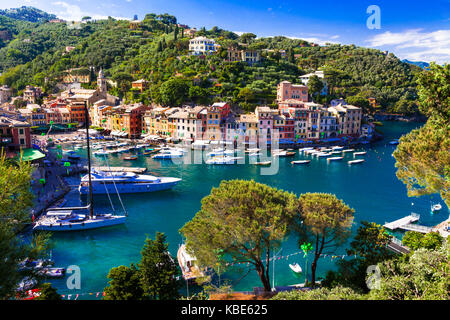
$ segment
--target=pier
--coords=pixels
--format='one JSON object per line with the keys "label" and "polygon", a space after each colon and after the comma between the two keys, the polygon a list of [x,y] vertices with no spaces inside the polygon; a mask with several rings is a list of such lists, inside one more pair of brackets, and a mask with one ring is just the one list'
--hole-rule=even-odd
{"label": "pier", "polygon": [[141,174],[147,171],[147,168],[139,167],[95,167],[93,169],[105,172],[130,172],[134,173]]}
{"label": "pier", "polygon": [[409,215],[400,219],[396,220],[392,222],[385,223],[384,226],[386,228],[392,230],[400,229],[408,231],[414,231],[422,233],[427,233],[431,232],[433,228],[412,223],[419,221],[420,215],[415,213],[411,213],[411,215]]}
{"label": "pier", "polygon": [[400,229],[398,228],[403,229],[403,226],[410,224],[419,220],[420,216],[420,215],[415,213],[411,213],[411,215],[409,215],[400,219],[396,220],[392,222],[388,222],[384,224],[384,227],[391,230]]}

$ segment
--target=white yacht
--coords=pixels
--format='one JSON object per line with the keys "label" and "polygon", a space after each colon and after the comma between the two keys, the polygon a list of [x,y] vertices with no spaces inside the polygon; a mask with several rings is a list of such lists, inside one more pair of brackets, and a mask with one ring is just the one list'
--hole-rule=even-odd
{"label": "white yacht", "polygon": [[[92,194],[104,194],[116,192],[116,188],[119,193],[136,193],[160,191],[170,189],[176,185],[182,179],[169,177],[158,177],[150,175],[141,175],[130,172],[105,172],[92,170],[91,176],[92,186]],[[79,188],[80,194],[89,194],[89,176],[85,175],[81,180]]]}
{"label": "white yacht", "polygon": [[165,159],[180,158],[184,156],[184,153],[176,150],[167,149],[163,149],[165,150],[161,150],[158,154],[156,154],[151,158],[156,159]]}
{"label": "white yacht", "polygon": [[235,164],[236,160],[241,159],[242,159],[242,157],[238,157],[222,156],[217,156],[215,157],[214,157],[205,161],[206,164],[225,165],[230,165]]}

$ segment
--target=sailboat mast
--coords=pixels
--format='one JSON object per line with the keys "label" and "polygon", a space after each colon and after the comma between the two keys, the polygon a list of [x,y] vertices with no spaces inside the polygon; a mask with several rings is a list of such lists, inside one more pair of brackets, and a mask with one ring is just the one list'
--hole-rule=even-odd
{"label": "sailboat mast", "polygon": [[89,133],[89,115],[87,106],[87,102],[85,100],[84,104],[85,122],[87,145],[88,169],[89,187],[89,201],[90,217],[92,218],[94,213],[93,210],[93,196],[92,191],[91,170],[91,163]]}

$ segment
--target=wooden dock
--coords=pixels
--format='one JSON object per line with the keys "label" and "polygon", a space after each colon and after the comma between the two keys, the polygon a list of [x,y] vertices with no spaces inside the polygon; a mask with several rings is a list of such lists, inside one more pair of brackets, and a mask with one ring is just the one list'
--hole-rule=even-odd
{"label": "wooden dock", "polygon": [[147,171],[147,168],[137,167],[95,167],[94,170],[104,171],[105,172],[131,172],[139,174],[141,174]]}
{"label": "wooden dock", "polygon": [[385,223],[384,226],[386,228],[392,230],[399,229],[397,228],[403,229],[402,227],[406,225],[410,224],[419,220],[420,216],[420,215],[413,213],[412,214],[392,222]]}

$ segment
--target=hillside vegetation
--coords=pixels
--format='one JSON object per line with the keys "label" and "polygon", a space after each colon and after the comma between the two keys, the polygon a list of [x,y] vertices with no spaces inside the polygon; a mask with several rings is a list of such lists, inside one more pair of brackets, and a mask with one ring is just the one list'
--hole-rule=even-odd
{"label": "hillside vegetation", "polygon": [[[276,97],[276,85],[283,80],[299,83],[298,76],[319,69],[325,70],[328,82],[328,96],[316,98],[323,103],[335,98],[346,97],[352,103],[368,109],[367,97],[376,97],[380,109],[411,114],[417,110],[416,100],[415,77],[423,69],[401,61],[391,53],[385,54],[377,50],[348,45],[331,44],[324,46],[314,46],[303,40],[283,37],[259,38],[249,33],[241,35],[215,27],[210,30],[200,29],[196,35],[203,35],[214,39],[222,46],[215,55],[204,57],[188,56],[189,39],[183,29],[179,28],[175,17],[168,15],[147,14],[138,29],[132,31],[129,21],[110,19],[98,21],[85,20],[75,28],[63,23],[28,22],[4,17],[0,20],[0,28],[11,30],[14,39],[4,43],[0,51],[0,82],[21,91],[28,84],[43,86],[47,92],[52,92],[66,70],[80,67],[93,69],[91,88],[95,86],[95,75],[101,67],[116,86],[110,88],[112,93],[124,98],[126,102],[137,101],[162,104],[199,103],[203,104],[223,100],[239,105],[246,110],[251,110],[258,104],[273,104]],[[261,51],[262,62],[252,65],[242,62],[226,62],[228,46]],[[131,89],[131,82],[142,78],[149,80],[149,88],[142,93]],[[69,53],[65,52],[65,46],[75,46],[74,50]],[[171,96],[176,91],[179,97]],[[165,82],[165,90],[160,90]]]}

